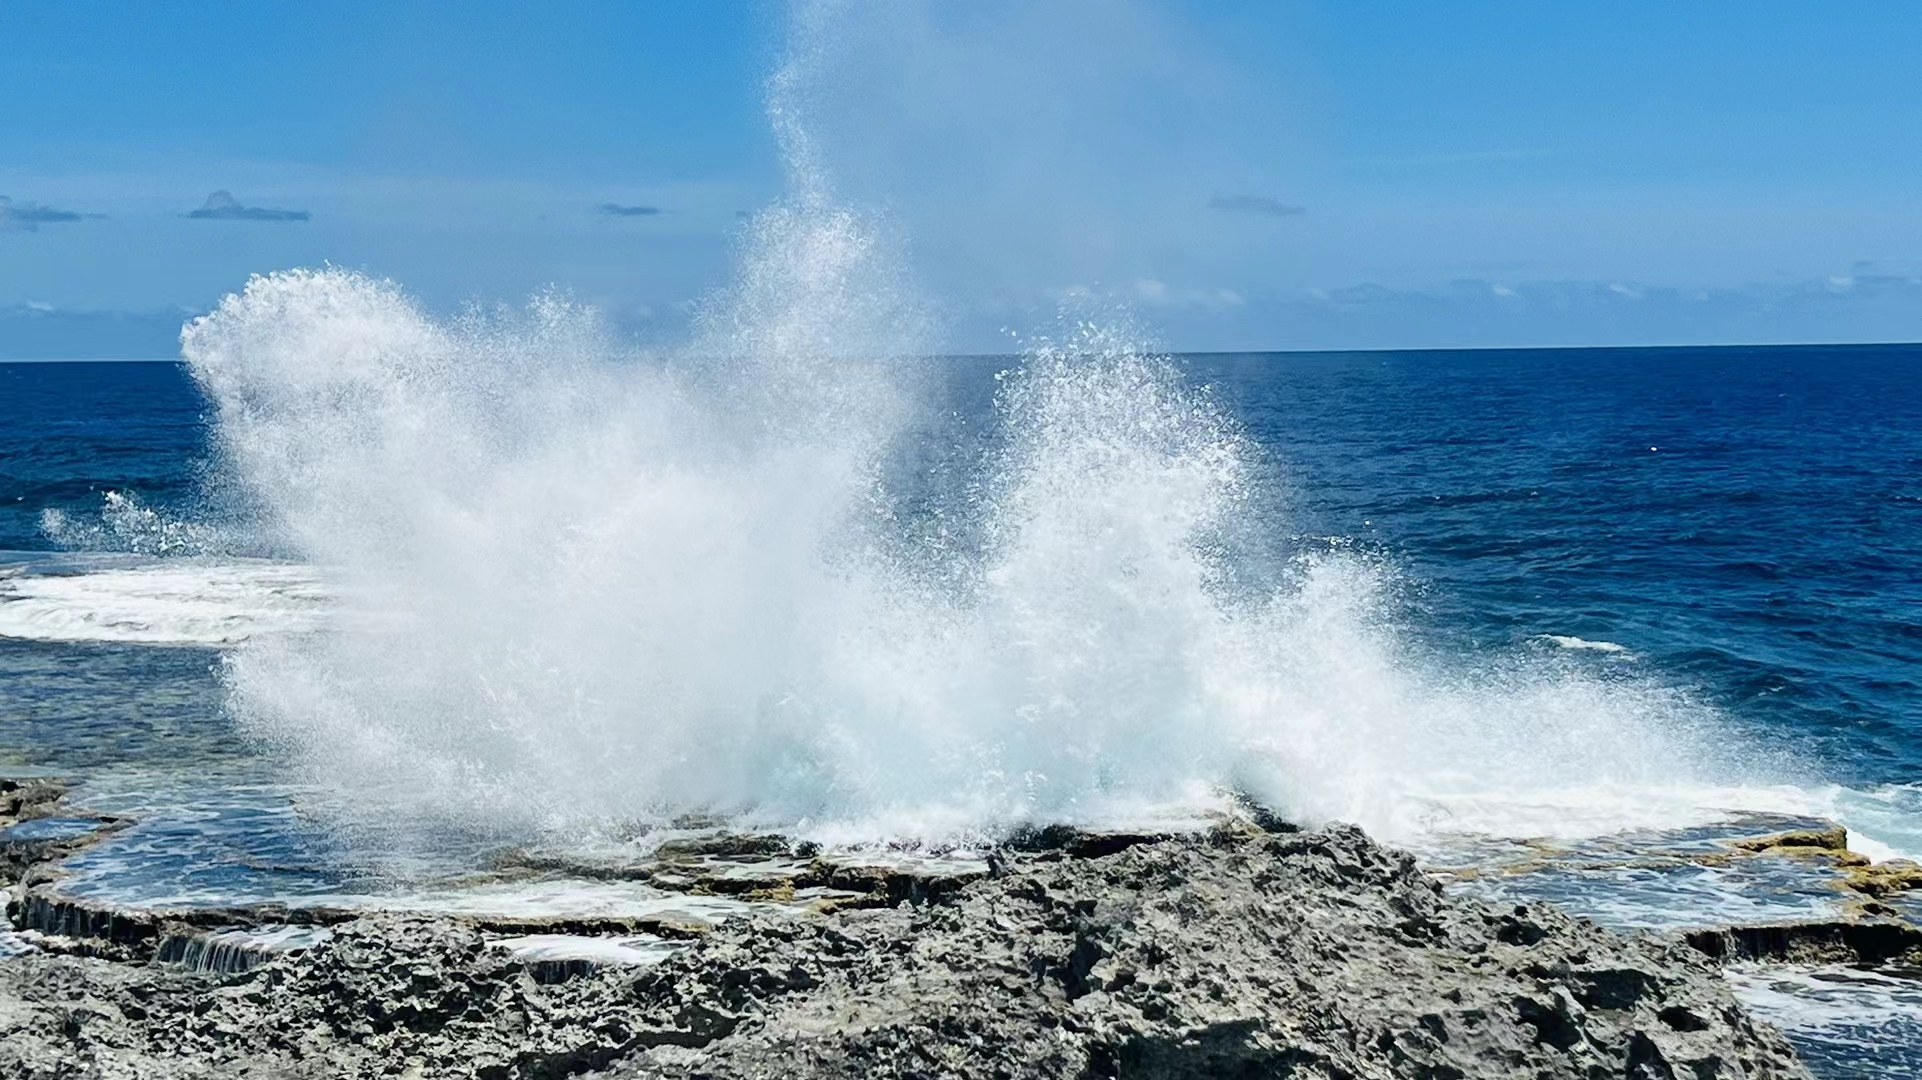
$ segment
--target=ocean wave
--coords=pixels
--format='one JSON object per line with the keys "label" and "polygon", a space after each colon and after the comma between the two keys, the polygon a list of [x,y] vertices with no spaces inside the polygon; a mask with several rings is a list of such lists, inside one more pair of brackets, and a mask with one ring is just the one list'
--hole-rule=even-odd
{"label": "ocean wave", "polygon": [[1896,783],[1864,787],[1831,786],[1812,793],[1817,815],[1840,822],[1850,830],[1849,849],[1878,862],[1899,858],[1922,861],[1922,783]]}
{"label": "ocean wave", "polygon": [[124,560],[68,561],[49,566],[19,565],[0,575],[0,638],[54,642],[105,642],[181,645],[232,645],[263,634],[284,634],[316,629],[329,606],[329,596],[314,571],[302,565],[256,560],[174,559],[130,564]]}
{"label": "ocean wave", "polygon": [[[639,364],[593,312],[545,294],[520,313],[437,319],[396,284],[332,268],[258,276],[183,331],[183,355],[214,409],[225,474],[268,524],[263,550],[296,552],[409,629],[396,635],[351,627],[251,641],[226,668],[232,713],[247,732],[280,747],[314,786],[352,794],[346,814],[560,829],[697,812],[864,839],[933,838],[1025,822],[1090,822],[1153,803],[1193,804],[1236,790],[1300,821],[1352,820],[1393,841],[1449,830],[1525,836],[1605,831],[1717,812],[1716,784],[1767,784],[1776,774],[1713,706],[1634,668],[1605,677],[1525,648],[1503,657],[1434,655],[1408,632],[1392,566],[1353,549],[1302,555],[1274,544],[1292,519],[1266,453],[1207,387],[1192,384],[1125,319],[1072,320],[1002,374],[970,457],[918,441],[935,311],[915,291],[887,222],[841,205],[805,119],[816,54],[804,48],[771,82],[770,112],[796,191],[749,219],[734,281],[700,305],[692,342]],[[1623,645],[1550,634],[1560,648],[1626,657]],[[953,481],[919,483],[922,466],[954,469]]]}
{"label": "ocean wave", "polygon": [[[310,783],[358,792],[366,814],[539,823],[716,813],[867,838],[953,836],[1028,820],[1097,822],[1123,808],[1239,790],[1300,821],[1351,820],[1395,842],[1438,830],[1518,835],[1610,831],[1652,807],[1707,813],[1689,799],[1607,801],[1613,792],[1686,790],[1764,776],[1722,715],[1655,678],[1604,679],[1521,650],[1493,661],[1428,655],[1403,630],[1392,565],[1345,549],[1286,558],[1261,544],[1261,523],[1286,519],[1261,488],[1260,454],[1218,403],[1129,336],[1089,326],[1035,348],[998,383],[991,445],[955,498],[912,512],[877,482],[876,462],[905,439],[909,378],[816,352],[848,322],[871,355],[912,355],[837,303],[868,288],[870,243],[857,220],[783,213],[772,220],[724,335],[680,366],[613,365],[590,315],[538,300],[526,321],[484,325],[435,321],[393,285],[333,270],[261,277],[190,328],[184,352],[215,404],[234,477],[286,532],[278,540],[409,629],[365,634],[356,626],[250,643],[227,668],[236,718],[288,752]],[[1601,654],[1622,646],[1564,638]]]}

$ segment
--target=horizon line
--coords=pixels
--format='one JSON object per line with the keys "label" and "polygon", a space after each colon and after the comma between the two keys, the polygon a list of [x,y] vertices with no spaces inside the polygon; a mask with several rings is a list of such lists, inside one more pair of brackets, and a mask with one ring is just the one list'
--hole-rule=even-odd
{"label": "horizon line", "polygon": [[[1922,341],[1798,341],[1794,342],[1743,342],[1581,345],[1417,346],[1314,348],[1261,348],[1188,350],[1151,348],[1142,350],[1144,354],[1183,357],[1380,355],[1449,353],[1546,352],[1614,352],[1660,350],[1825,349],[1922,348]],[[0,357],[0,364],[91,364],[124,363],[184,364],[185,357],[140,356],[120,357]],[[1005,358],[1022,356],[1021,352],[957,352],[919,354],[920,359],[953,360]]]}

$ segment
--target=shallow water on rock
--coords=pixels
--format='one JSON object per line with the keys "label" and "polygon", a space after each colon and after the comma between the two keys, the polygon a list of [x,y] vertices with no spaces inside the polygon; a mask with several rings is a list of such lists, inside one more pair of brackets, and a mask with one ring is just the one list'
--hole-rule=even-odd
{"label": "shallow water on rock", "polygon": [[[1723,823],[1684,830],[1618,835],[1565,845],[1488,840],[1466,841],[1426,853],[1454,891],[1494,901],[1547,901],[1618,930],[1675,931],[1717,926],[1832,922],[1877,915],[1921,925],[1914,893],[1873,899],[1846,887],[1843,871],[1822,854],[1738,851],[1732,841],[1832,826],[1824,820],[1770,815],[1738,815]],[[1922,1077],[1922,970],[1882,965],[1738,963],[1724,971],[1738,998],[1759,1016],[1783,1030],[1820,1080],[1908,1080]]]}
{"label": "shallow water on rock", "polygon": [[1922,1077],[1922,971],[1803,965],[1767,965],[1734,967],[1726,974],[1739,999],[1755,1013],[1785,1031],[1815,1075],[1828,1080],[1914,1080]]}
{"label": "shallow water on rock", "polygon": [[1819,855],[1742,852],[1730,845],[1733,841],[1832,825],[1820,819],[1743,813],[1720,823],[1675,830],[1619,834],[1570,843],[1528,842],[1483,839],[1436,845],[1422,852],[1425,863],[1441,872],[1455,891],[1488,899],[1543,900],[1612,928],[1627,930],[1673,930],[1728,925],[1829,920],[1846,916],[1865,898],[1842,887],[1837,867]]}
{"label": "shallow water on rock", "polygon": [[47,817],[20,822],[0,829],[0,844],[16,842],[77,839],[99,831],[106,826],[100,819],[84,817]]}

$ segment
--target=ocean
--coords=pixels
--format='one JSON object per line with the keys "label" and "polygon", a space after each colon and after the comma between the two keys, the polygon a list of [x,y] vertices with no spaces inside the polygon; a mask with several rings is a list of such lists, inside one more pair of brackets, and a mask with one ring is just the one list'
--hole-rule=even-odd
{"label": "ocean", "polygon": [[[1812,819],[1839,820],[1872,858],[1922,857],[1922,345],[1140,355],[1097,339],[1020,356],[903,361],[847,379],[734,367],[729,379],[614,351],[545,372],[539,356],[572,347],[566,333],[482,328],[400,364],[294,346],[260,361],[260,313],[233,312],[180,363],[0,363],[0,773],[72,776],[86,805],[140,821],[74,860],[73,892],[144,905],[401,896],[437,905],[619,905],[599,884],[515,891],[460,882],[501,843],[608,843],[607,824],[707,808],[856,845],[906,837],[952,846],[1011,820],[1168,815],[1239,789],[1300,817],[1354,819],[1443,868],[1511,860],[1518,843],[1587,856],[1611,844],[1655,850]],[[1459,887],[1551,899],[1628,930],[1822,916],[1845,901],[1819,883],[1683,862],[1560,866]],[[1797,1035],[1824,1076],[1922,1076],[1916,988],[1802,972],[1752,978],[1745,996]]]}

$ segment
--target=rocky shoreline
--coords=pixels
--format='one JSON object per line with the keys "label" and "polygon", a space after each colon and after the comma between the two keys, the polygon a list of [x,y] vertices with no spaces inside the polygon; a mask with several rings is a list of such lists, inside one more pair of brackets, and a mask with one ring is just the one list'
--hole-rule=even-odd
{"label": "rocky shoreline", "polygon": [[[1714,965],[1731,957],[1922,958],[1922,933],[1897,922],[1717,930],[1674,939],[1620,936],[1546,905],[1497,905],[1448,894],[1410,859],[1343,825],[1305,832],[1259,816],[1181,835],[1039,831],[1016,837],[979,865],[867,866],[836,861],[776,837],[711,836],[662,848],[647,868],[601,867],[602,874],[644,873],[662,887],[771,901],[736,919],[514,920],[275,908],[185,912],[126,912],[59,897],[54,864],[70,840],[29,850],[0,830],[17,954],[0,957],[0,1077],[52,1078],[617,1077],[1093,1077],[1749,1078],[1807,1077],[1788,1042],[1739,1006]],[[0,827],[56,817],[58,786],[0,790]],[[543,934],[591,938],[602,951],[542,953]]]}

